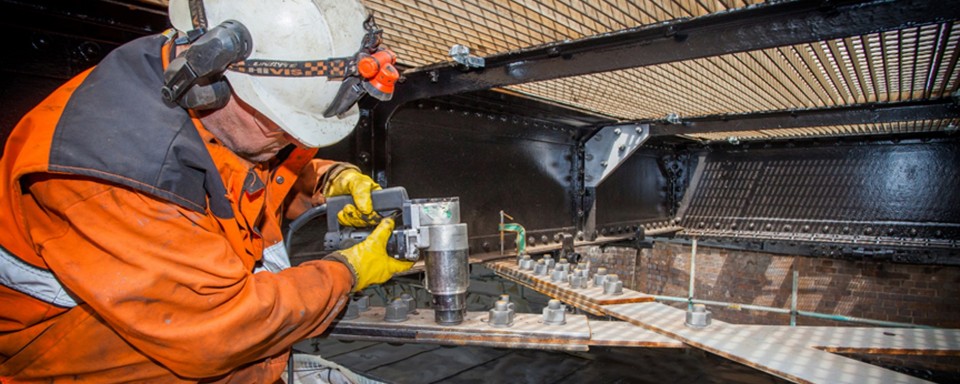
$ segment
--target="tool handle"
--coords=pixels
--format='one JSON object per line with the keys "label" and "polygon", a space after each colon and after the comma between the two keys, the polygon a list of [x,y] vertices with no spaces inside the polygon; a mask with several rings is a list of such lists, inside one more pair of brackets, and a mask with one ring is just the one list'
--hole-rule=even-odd
{"label": "tool handle", "polygon": [[[392,187],[371,192],[371,197],[373,205],[373,210],[382,216],[385,217],[396,211],[402,210],[405,202],[409,201],[405,187]],[[340,212],[346,205],[355,203],[351,195],[343,195],[328,198],[326,204],[326,210],[334,214],[327,214],[327,225],[328,231],[337,231],[340,227],[336,213]]]}

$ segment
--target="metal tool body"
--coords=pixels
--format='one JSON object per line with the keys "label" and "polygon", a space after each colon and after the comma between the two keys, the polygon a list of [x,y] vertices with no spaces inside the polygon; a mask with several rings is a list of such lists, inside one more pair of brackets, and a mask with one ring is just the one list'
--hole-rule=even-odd
{"label": "metal tool body", "polygon": [[[424,259],[426,274],[425,288],[433,295],[433,303],[437,323],[449,325],[462,323],[466,308],[465,297],[469,282],[468,241],[467,225],[460,222],[459,197],[441,198],[409,199],[404,187],[393,187],[372,192],[373,209],[383,217],[395,217],[395,228],[388,242],[387,253],[396,259],[412,261]],[[327,199],[327,203],[309,210],[291,223],[289,233],[298,229],[311,219],[323,215],[327,216],[327,231],[324,235],[324,251],[334,251],[347,248],[363,240],[372,232],[372,228],[357,228],[341,226],[334,212],[338,212],[353,201],[350,196],[336,196]]]}

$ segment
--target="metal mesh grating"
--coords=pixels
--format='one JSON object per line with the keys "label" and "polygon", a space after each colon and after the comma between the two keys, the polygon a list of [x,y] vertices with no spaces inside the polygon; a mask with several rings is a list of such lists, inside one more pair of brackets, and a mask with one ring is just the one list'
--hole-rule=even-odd
{"label": "metal mesh grating", "polygon": [[[960,26],[948,23],[813,43],[720,56],[675,63],[511,86],[514,91],[624,120],[660,119],[671,113],[684,117],[830,107],[877,102],[892,102],[944,98],[959,89],[957,63]],[[536,0],[502,2],[482,1],[411,1],[363,0],[381,19],[386,39],[406,64],[417,66],[448,61],[447,50],[454,44],[468,45],[476,55],[484,56],[561,40],[577,38],[684,17],[694,17],[753,4],[759,1],[717,1],[695,0],[649,1],[598,0],[592,1]],[[814,136],[827,132],[834,135],[944,129],[950,125],[942,121],[901,124],[879,124],[869,127],[842,126],[803,130],[775,131],[739,135],[756,138]],[[697,136],[706,139],[732,134]]]}
{"label": "metal mesh grating", "polygon": [[686,17],[694,17],[762,2],[757,0],[675,0],[671,1],[649,0],[512,0],[508,1],[468,0],[362,0],[366,7],[377,15],[379,24],[383,27],[385,40],[398,54],[404,63],[413,66],[449,61],[448,51],[453,44],[462,44],[471,48],[476,55],[485,56],[551,42],[573,39]]}
{"label": "metal mesh grating", "polygon": [[771,130],[747,131],[737,131],[717,133],[699,134],[695,138],[706,140],[760,140],[774,138],[836,137],[843,136],[881,134],[913,133],[943,131],[956,132],[960,126],[960,119],[945,119],[939,120],[907,121],[903,122],[868,124],[844,125],[825,126]]}
{"label": "metal mesh grating", "polygon": [[728,55],[607,73],[525,84],[513,87],[519,91],[625,119],[657,119],[673,112],[683,117],[763,111],[830,107],[872,102],[890,102],[938,98],[948,95],[958,88],[957,54],[960,28],[953,25],[933,25],[920,28]]}

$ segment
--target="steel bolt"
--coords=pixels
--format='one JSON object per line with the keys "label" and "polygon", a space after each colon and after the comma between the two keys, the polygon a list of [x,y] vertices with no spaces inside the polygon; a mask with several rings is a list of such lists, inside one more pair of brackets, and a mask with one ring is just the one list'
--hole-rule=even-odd
{"label": "steel bolt", "polygon": [[581,273],[580,275],[579,270],[568,277],[568,281],[571,288],[576,289],[581,289],[587,287],[587,280]]}
{"label": "steel bolt", "polygon": [[495,303],[494,308],[489,311],[488,323],[494,327],[508,327],[513,325],[515,314],[513,304],[503,300],[499,300]]}
{"label": "steel bolt", "polygon": [[622,281],[619,281],[618,275],[614,274],[609,274],[606,278],[603,284],[604,290],[604,294],[613,295],[619,295],[623,293],[622,289],[623,283]]}
{"label": "steel bolt", "polygon": [[596,274],[594,276],[594,286],[602,287],[604,283],[605,279],[607,275],[607,268],[601,267],[600,266],[597,270]]}
{"label": "steel bolt", "polygon": [[553,299],[548,302],[548,306],[543,309],[543,323],[547,325],[561,325],[565,324],[565,306],[561,304],[559,300]]}
{"label": "steel bolt", "polygon": [[408,317],[408,311],[407,313],[408,306],[402,299],[398,298],[391,301],[388,306],[387,304],[384,321],[393,323],[406,321]]}
{"label": "steel bolt", "polygon": [[533,272],[534,276],[541,276],[546,274],[547,272],[547,266],[544,259],[540,259],[534,267]]}
{"label": "steel bolt", "polygon": [[692,328],[704,328],[710,325],[711,321],[711,312],[707,311],[704,304],[695,304],[687,311],[685,325]]}
{"label": "steel bolt", "polygon": [[552,256],[545,256],[540,260],[543,260],[546,266],[546,271],[550,271],[553,270],[556,263]]}
{"label": "steel bolt", "polygon": [[400,296],[400,300],[407,306],[407,314],[416,314],[418,313],[416,309],[417,308],[415,299],[409,293],[404,293]]}
{"label": "steel bolt", "polygon": [[533,270],[535,264],[533,259],[528,255],[522,255],[524,256],[520,259],[519,264],[521,270],[527,270],[525,271]]}
{"label": "steel bolt", "polygon": [[552,271],[551,276],[551,281],[558,282],[562,282],[567,280],[568,272],[560,268],[557,268]]}

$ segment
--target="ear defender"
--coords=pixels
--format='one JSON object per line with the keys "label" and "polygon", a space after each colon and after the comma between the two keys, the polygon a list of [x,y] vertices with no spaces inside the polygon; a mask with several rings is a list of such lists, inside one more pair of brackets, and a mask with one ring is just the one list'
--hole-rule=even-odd
{"label": "ear defender", "polygon": [[171,61],[164,73],[164,85],[161,91],[164,101],[177,104],[186,109],[199,110],[208,110],[222,108],[229,100],[231,93],[230,87],[223,75],[224,71],[232,64],[246,59],[252,53],[252,38],[246,27],[234,20],[227,20],[203,34],[184,52]]}
{"label": "ear defender", "polygon": [[357,64],[357,68],[359,73],[366,81],[362,83],[367,93],[379,100],[383,101],[387,101],[391,99],[394,91],[394,87],[396,82],[399,77],[399,73],[394,66],[396,62],[396,55],[393,51],[383,48],[379,48],[375,53],[362,55]]}

